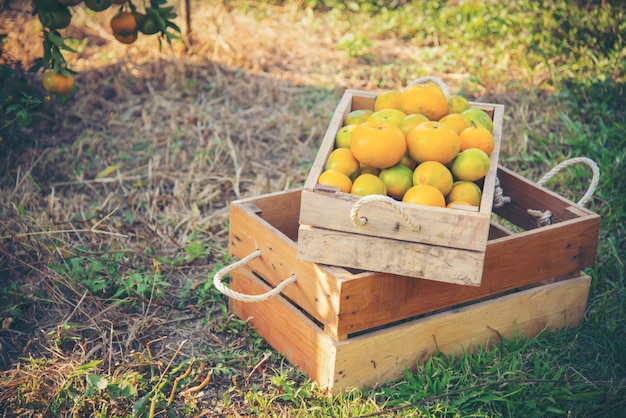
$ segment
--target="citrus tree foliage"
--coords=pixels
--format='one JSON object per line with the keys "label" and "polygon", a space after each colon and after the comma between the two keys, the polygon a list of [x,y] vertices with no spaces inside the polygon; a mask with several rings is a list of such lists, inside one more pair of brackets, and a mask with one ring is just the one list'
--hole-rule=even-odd
{"label": "citrus tree foliage", "polygon": [[73,71],[69,68],[63,55],[63,51],[76,52],[66,42],[60,31],[69,26],[72,19],[72,7],[84,7],[94,12],[101,12],[113,7],[119,7],[118,11],[111,21],[111,29],[113,34],[118,41],[127,44],[133,43],[137,38],[139,34],[158,36],[160,47],[163,40],[169,43],[174,39],[180,39],[180,29],[173,21],[176,17],[173,6],[169,6],[166,0],[144,0],[140,3],[136,0],[82,0],[32,0],[34,5],[33,14],[37,15],[43,26],[43,56],[37,60],[32,70],[44,69],[44,87],[49,93],[66,94],[73,86]]}

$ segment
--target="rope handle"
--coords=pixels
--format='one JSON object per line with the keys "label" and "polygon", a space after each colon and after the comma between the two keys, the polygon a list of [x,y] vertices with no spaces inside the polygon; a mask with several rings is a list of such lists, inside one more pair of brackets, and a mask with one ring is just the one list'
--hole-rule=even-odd
{"label": "rope handle", "polygon": [[417,232],[421,231],[421,227],[409,213],[405,211],[398,201],[383,195],[366,195],[359,199],[352,207],[350,215],[355,226],[365,226],[368,222],[368,218],[361,216],[360,218],[359,213],[360,209],[365,205],[374,202],[380,202],[388,204],[399,214],[400,214],[409,226],[413,232]]}
{"label": "rope handle", "polygon": [[580,200],[579,199],[578,205],[583,206],[587,203],[594,193],[599,183],[600,175],[600,171],[598,165],[592,160],[586,157],[574,157],[560,163],[543,176],[541,179],[537,181],[537,185],[542,186],[548,181],[557,173],[562,169],[578,163],[583,163],[588,165],[592,170],[592,179],[586,192]]}
{"label": "rope handle", "polygon": [[222,277],[227,274],[261,255],[261,250],[259,249],[236,262],[221,269],[215,274],[213,279],[214,285],[220,292],[228,297],[239,301],[251,303],[260,302],[267,300],[277,295],[287,286],[296,281],[296,276],[294,273],[288,278],[277,285],[276,287],[265,293],[257,295],[248,295],[237,292],[225,286],[222,281]]}
{"label": "rope handle", "polygon": [[415,79],[407,85],[409,86],[428,82],[432,82],[436,84],[440,87],[444,94],[446,98],[450,97],[448,89],[446,85],[442,79],[434,76],[426,76]]}

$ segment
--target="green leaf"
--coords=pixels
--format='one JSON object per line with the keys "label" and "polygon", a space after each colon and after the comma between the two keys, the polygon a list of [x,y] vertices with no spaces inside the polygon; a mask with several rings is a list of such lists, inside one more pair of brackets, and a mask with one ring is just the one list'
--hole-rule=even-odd
{"label": "green leaf", "polygon": [[89,385],[96,388],[100,391],[102,391],[106,389],[108,385],[108,379],[104,378],[99,375],[91,373],[89,373],[86,377],[87,381]]}

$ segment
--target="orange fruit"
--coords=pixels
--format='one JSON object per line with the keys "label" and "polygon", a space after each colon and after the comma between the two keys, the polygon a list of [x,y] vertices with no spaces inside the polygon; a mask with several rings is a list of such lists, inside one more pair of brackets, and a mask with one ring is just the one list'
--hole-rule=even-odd
{"label": "orange fruit", "polygon": [[363,196],[375,194],[386,195],[387,193],[386,187],[383,181],[377,176],[373,174],[366,173],[360,175],[353,181],[351,191],[349,191],[353,194]]}
{"label": "orange fruit", "polygon": [[377,176],[379,175],[381,170],[380,168],[372,167],[367,166],[361,163],[360,162],[360,166],[358,174],[360,175],[363,174],[373,174]]}
{"label": "orange fruit", "polygon": [[452,188],[446,197],[446,201],[449,203],[455,202],[462,201],[466,202],[473,206],[480,206],[482,196],[482,192],[480,188],[477,184],[467,181],[454,181]]}
{"label": "orange fruit", "polygon": [[436,161],[425,161],[418,165],[413,172],[413,176],[412,177],[414,185],[423,184],[433,186],[440,190],[445,197],[450,191],[454,182],[452,174],[446,166]]}
{"label": "orange fruit", "polygon": [[449,113],[449,109],[448,100],[444,93],[439,86],[428,81],[427,83],[419,83],[408,86],[400,93],[398,108],[406,114],[410,114],[415,113],[424,115],[430,120],[437,121],[444,116]]}
{"label": "orange fruit", "polygon": [[374,112],[370,109],[361,109],[357,110],[354,110],[348,113],[344,119],[344,125],[355,124],[360,124],[366,121]]}
{"label": "orange fruit", "polygon": [[490,168],[490,160],[488,155],[482,150],[478,148],[471,148],[459,153],[452,163],[451,167],[451,171],[454,177],[458,180],[462,180],[474,182],[480,180],[486,175]]}
{"label": "orange fruit", "polygon": [[375,112],[369,117],[368,121],[374,120],[378,120],[391,123],[399,126],[400,123],[407,115],[403,112],[397,109],[384,109]]}
{"label": "orange fruit", "polygon": [[459,135],[463,130],[472,126],[472,124],[469,119],[468,119],[459,113],[450,113],[439,120],[440,123],[445,124],[449,126],[455,130]]}
{"label": "orange fruit", "polygon": [[406,136],[410,130],[422,123],[428,121],[428,119],[426,116],[419,114],[409,114],[400,122],[398,126],[404,134]]}
{"label": "orange fruit", "polygon": [[477,125],[481,125],[488,129],[491,132],[493,132],[493,122],[491,118],[483,109],[472,108],[460,113],[464,116]]}
{"label": "orange fruit", "polygon": [[407,151],[400,161],[400,164],[402,164],[406,166],[412,170],[414,170],[417,165],[417,162],[413,159],[412,159],[408,153],[408,149]]}
{"label": "orange fruit", "polygon": [[44,90],[50,93],[54,94],[65,95],[70,93],[74,90],[75,86],[75,81],[73,76],[67,76],[49,69],[44,71],[42,79],[42,83]]}
{"label": "orange fruit", "polygon": [[466,98],[459,94],[455,94],[448,97],[449,111],[451,113],[461,113],[471,107],[469,102]]}
{"label": "orange fruit", "polygon": [[319,177],[317,183],[322,185],[331,186],[339,188],[341,192],[350,193],[352,186],[352,182],[349,177],[342,173],[334,170],[325,170]]}
{"label": "orange fruit", "polygon": [[437,187],[424,184],[419,184],[413,186],[407,190],[402,200],[403,202],[430,206],[445,207],[445,197]]}
{"label": "orange fruit", "polygon": [[350,147],[353,154],[362,164],[369,166],[383,169],[397,164],[403,157],[407,149],[407,145],[405,137],[399,128],[393,124],[381,121],[374,120],[363,123],[356,127],[352,134]]}
{"label": "orange fruit", "polygon": [[360,165],[359,161],[355,158],[350,149],[346,148],[337,148],[330,153],[327,160],[325,168],[327,170],[333,170],[341,172],[351,178],[356,175],[359,169]]}
{"label": "orange fruit", "polygon": [[455,200],[457,201],[452,201],[445,206],[448,208],[452,208],[456,205],[470,206],[474,206],[475,205],[471,205],[469,202],[461,200]]}
{"label": "orange fruit", "polygon": [[487,155],[491,155],[495,146],[495,142],[493,134],[486,128],[480,125],[472,125],[461,132],[459,136],[461,143],[460,151],[472,148],[478,148],[484,151]]}
{"label": "orange fruit", "polygon": [[374,112],[376,112],[385,109],[397,109],[399,100],[400,92],[399,90],[388,90],[378,95],[375,100],[374,108]]}
{"label": "orange fruit", "polygon": [[57,4],[57,8],[53,10],[40,10],[38,14],[39,19],[43,26],[52,29],[64,29],[70,25],[72,16],[70,10],[65,6]]}
{"label": "orange fruit", "polygon": [[348,124],[350,125],[345,125],[340,128],[337,133],[335,139],[335,148],[350,148],[350,140],[352,133],[357,126],[356,124]]}
{"label": "orange fruit", "polygon": [[113,34],[118,41],[125,44],[130,44],[137,40],[138,29],[137,31],[138,24],[135,15],[130,12],[120,11],[112,17],[110,24]]}
{"label": "orange fruit", "polygon": [[458,135],[455,130],[448,126],[437,122],[425,122],[410,130],[406,138],[409,155],[419,163],[426,161],[437,161],[445,165],[449,164],[456,156],[460,149],[460,140]]}
{"label": "orange fruit", "polygon": [[386,187],[388,195],[398,200],[401,200],[408,189],[413,186],[413,170],[402,164],[397,164],[397,165],[381,170],[379,177],[382,180]]}

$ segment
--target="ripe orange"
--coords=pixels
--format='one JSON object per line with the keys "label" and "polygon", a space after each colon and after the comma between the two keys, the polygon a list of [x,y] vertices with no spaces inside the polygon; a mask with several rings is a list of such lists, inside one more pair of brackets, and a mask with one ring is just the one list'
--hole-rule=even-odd
{"label": "ripe orange", "polygon": [[352,186],[352,182],[349,177],[342,173],[334,170],[325,170],[319,177],[317,182],[322,185],[338,187],[340,191],[346,193],[350,193]]}
{"label": "ripe orange", "polygon": [[407,136],[409,131],[423,122],[429,121],[426,116],[419,114],[409,114],[399,123],[398,127],[401,129],[405,136]]}
{"label": "ripe orange", "polygon": [[446,207],[449,208],[454,208],[455,205],[472,206],[469,202],[461,200],[455,200],[457,201],[452,201],[447,204]]}
{"label": "ripe orange", "polygon": [[357,126],[356,124],[348,124],[350,125],[345,125],[340,128],[337,133],[335,139],[335,148],[350,148],[350,140],[352,133]]}
{"label": "ripe orange", "polygon": [[391,123],[399,126],[400,123],[407,115],[403,112],[397,109],[383,109],[375,112],[369,117],[368,121],[373,120],[378,120]]}
{"label": "ripe orange", "polygon": [[374,112],[376,112],[385,109],[397,109],[399,100],[400,92],[399,90],[388,90],[378,95],[375,100],[374,108]]}
{"label": "ripe orange", "polygon": [[466,110],[470,108],[469,102],[466,98],[459,94],[455,94],[448,97],[449,111],[451,113],[461,113]]}
{"label": "ripe orange", "polygon": [[444,116],[449,113],[449,109],[448,100],[444,93],[439,86],[431,82],[415,84],[408,86],[402,91],[400,95],[398,108],[407,114],[417,113],[425,116],[430,120],[437,121]]}
{"label": "ripe orange", "polygon": [[360,162],[360,166],[359,170],[358,175],[365,174],[373,174],[377,176],[380,174],[381,170],[380,168],[372,167],[367,166],[361,163]]}
{"label": "ripe orange", "polygon": [[360,167],[359,161],[355,158],[350,149],[346,148],[337,148],[330,153],[327,160],[325,168],[327,170],[333,170],[341,172],[351,178],[356,175]]}
{"label": "ripe orange", "polygon": [[469,119],[468,119],[459,113],[450,113],[439,120],[440,123],[445,124],[453,128],[459,135],[463,130],[472,126],[472,124]]}
{"label": "ripe orange", "polygon": [[382,180],[386,187],[388,195],[398,200],[402,200],[403,197],[407,190],[413,186],[413,170],[402,164],[397,164],[397,165],[384,169],[380,172],[379,177]]}
{"label": "ripe orange", "polygon": [[423,184],[433,186],[440,190],[445,197],[450,191],[454,182],[452,174],[446,166],[436,161],[425,161],[417,166],[413,172],[413,176],[412,177],[414,185]]}
{"label": "ripe orange", "polygon": [[417,162],[413,159],[412,159],[408,153],[408,149],[407,151],[403,157],[400,161],[400,164],[402,164],[406,166],[412,170],[414,170],[417,165]]}
{"label": "ripe orange", "polygon": [[460,140],[458,135],[455,130],[448,126],[440,123],[441,122],[425,122],[412,129],[408,134],[406,138],[409,153],[412,158],[419,163],[426,161],[437,161],[445,165],[449,164],[456,156],[460,149]]}
{"label": "ripe orange", "polygon": [[355,124],[360,124],[366,121],[374,112],[370,109],[361,109],[357,110],[354,110],[348,113],[344,119],[344,125]]}
{"label": "ripe orange", "polygon": [[493,122],[491,118],[483,109],[472,108],[460,113],[464,116],[477,125],[481,125],[488,129],[491,132],[493,132]]}
{"label": "ripe orange", "polygon": [[42,84],[44,89],[49,93],[55,94],[64,95],[68,94],[74,90],[75,86],[75,81],[73,76],[67,76],[49,69],[44,71],[42,79]]}
{"label": "ripe orange", "polygon": [[397,164],[403,157],[407,149],[407,145],[405,137],[399,128],[393,124],[381,121],[374,120],[363,123],[356,127],[352,134],[350,147],[353,154],[362,164],[369,166],[383,169]]}
{"label": "ripe orange", "polygon": [[471,148],[459,153],[452,163],[451,167],[451,171],[454,177],[458,180],[470,181],[473,182],[482,179],[488,173],[490,166],[489,156],[482,150],[477,148]]}
{"label": "ripe orange", "polygon": [[441,192],[436,187],[424,184],[419,184],[413,186],[407,190],[402,200],[403,202],[430,206],[445,207],[445,198]]}
{"label": "ripe orange", "polygon": [[113,34],[118,41],[125,44],[130,44],[136,41],[138,32],[137,28],[138,24],[134,14],[130,12],[121,11],[112,17],[110,23]]}
{"label": "ripe orange", "polygon": [[491,155],[495,146],[495,142],[493,134],[486,128],[480,125],[472,125],[461,132],[459,136],[461,143],[460,152],[470,148],[478,148],[484,151],[487,155]]}
{"label": "ripe orange", "polygon": [[364,196],[374,194],[386,195],[387,193],[386,187],[382,180],[376,175],[367,173],[368,174],[362,174],[357,177],[352,184],[351,193],[357,195]]}
{"label": "ripe orange", "polygon": [[468,203],[473,206],[480,206],[482,196],[482,192],[480,188],[477,184],[467,181],[454,181],[452,188],[446,197],[446,201],[449,203],[461,201],[464,201]]}

